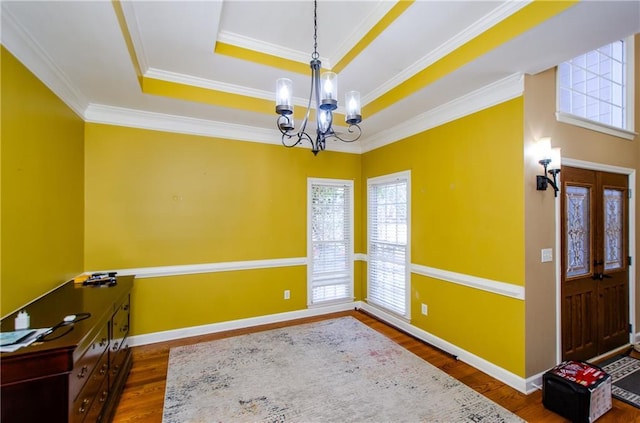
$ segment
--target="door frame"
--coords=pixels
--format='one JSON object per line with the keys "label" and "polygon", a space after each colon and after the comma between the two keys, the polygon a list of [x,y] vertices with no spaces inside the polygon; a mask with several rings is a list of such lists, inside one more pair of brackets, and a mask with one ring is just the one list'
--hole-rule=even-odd
{"label": "door frame", "polygon": [[[568,166],[590,170],[622,174],[627,175],[628,181],[628,188],[633,195],[628,203],[629,228],[628,253],[633,259],[628,271],[629,297],[629,322],[631,326],[631,332],[629,336],[629,343],[634,344],[636,340],[636,282],[635,269],[637,258],[635,249],[636,239],[636,210],[634,198],[637,194],[635,188],[636,170],[634,169],[562,157],[562,164]],[[560,194],[555,200],[555,269],[556,291],[556,363],[560,363],[562,359],[562,339],[561,306],[562,297],[561,292],[561,254],[562,250],[561,239],[561,199]],[[559,181],[558,186],[561,190],[561,185]],[[562,178],[562,171],[558,177]]]}

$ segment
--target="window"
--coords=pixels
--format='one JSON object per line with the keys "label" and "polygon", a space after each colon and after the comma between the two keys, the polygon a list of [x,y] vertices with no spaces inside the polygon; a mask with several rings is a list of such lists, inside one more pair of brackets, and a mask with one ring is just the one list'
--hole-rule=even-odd
{"label": "window", "polygon": [[368,276],[367,301],[407,318],[410,318],[410,282],[409,273],[410,265],[409,237],[410,231],[410,172],[407,171],[368,180]]}
{"label": "window", "polygon": [[558,66],[557,83],[558,120],[630,139],[633,139],[633,60],[632,51],[633,38],[617,41],[581,55]]}
{"label": "window", "polygon": [[341,300],[353,301],[353,181],[318,179],[309,178],[308,184],[308,255],[310,262],[308,266],[308,301],[309,305]]}

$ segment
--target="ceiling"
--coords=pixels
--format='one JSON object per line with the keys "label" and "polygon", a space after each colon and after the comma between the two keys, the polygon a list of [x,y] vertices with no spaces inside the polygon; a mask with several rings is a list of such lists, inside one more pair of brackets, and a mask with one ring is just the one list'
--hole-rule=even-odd
{"label": "ceiling", "polygon": [[[280,143],[274,104],[275,80],[283,76],[294,80],[294,104],[302,110],[308,101],[310,56],[313,49],[313,1],[301,1],[53,1],[2,1],[2,44],[86,121],[206,135],[248,141]],[[640,1],[438,1],[424,0],[412,1],[320,0],[318,6],[318,51],[324,67],[338,72],[340,104],[346,91],[359,90],[363,105],[362,139],[353,145],[332,141],[326,149],[358,153],[372,149],[522,94],[524,74],[534,74],[583,53],[640,31]]]}

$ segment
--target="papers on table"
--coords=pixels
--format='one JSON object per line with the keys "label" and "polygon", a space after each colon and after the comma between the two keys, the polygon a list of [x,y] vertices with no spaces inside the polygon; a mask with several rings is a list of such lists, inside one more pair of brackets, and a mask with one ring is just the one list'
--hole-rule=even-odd
{"label": "papers on table", "polygon": [[37,329],[27,329],[10,332],[0,332],[0,352],[13,352],[21,348],[29,345],[36,341],[37,338],[42,334],[50,330],[50,328],[41,328]]}

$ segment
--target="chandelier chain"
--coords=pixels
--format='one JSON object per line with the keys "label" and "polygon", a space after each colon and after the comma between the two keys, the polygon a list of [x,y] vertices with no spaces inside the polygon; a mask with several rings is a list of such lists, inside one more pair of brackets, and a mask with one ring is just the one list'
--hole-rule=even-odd
{"label": "chandelier chain", "polygon": [[[298,131],[296,133],[293,117],[293,107],[291,96],[292,81],[287,78],[278,78],[276,92],[276,113],[278,113],[277,126],[282,135],[282,144],[289,148],[294,147],[307,140],[311,145],[313,154],[317,155],[319,151],[325,150],[326,140],[331,138],[346,142],[353,142],[358,140],[363,132],[357,124],[361,122],[360,107],[360,94],[355,91],[347,92],[346,101],[349,107],[344,121],[348,124],[347,131],[339,134],[333,129],[333,111],[337,109],[337,75],[331,71],[320,74],[322,64],[319,58],[317,36],[318,29],[317,16],[317,0],[314,0],[314,47],[310,62],[311,74],[311,79],[309,99],[305,116]],[[314,98],[316,122],[315,136],[311,136],[306,130],[307,124],[310,120],[312,105]],[[340,135],[346,134],[345,139]],[[321,77],[324,81],[321,85]]]}
{"label": "chandelier chain", "polygon": [[312,59],[318,59],[319,55],[317,51],[317,0],[314,0],[314,51],[312,55]]}

